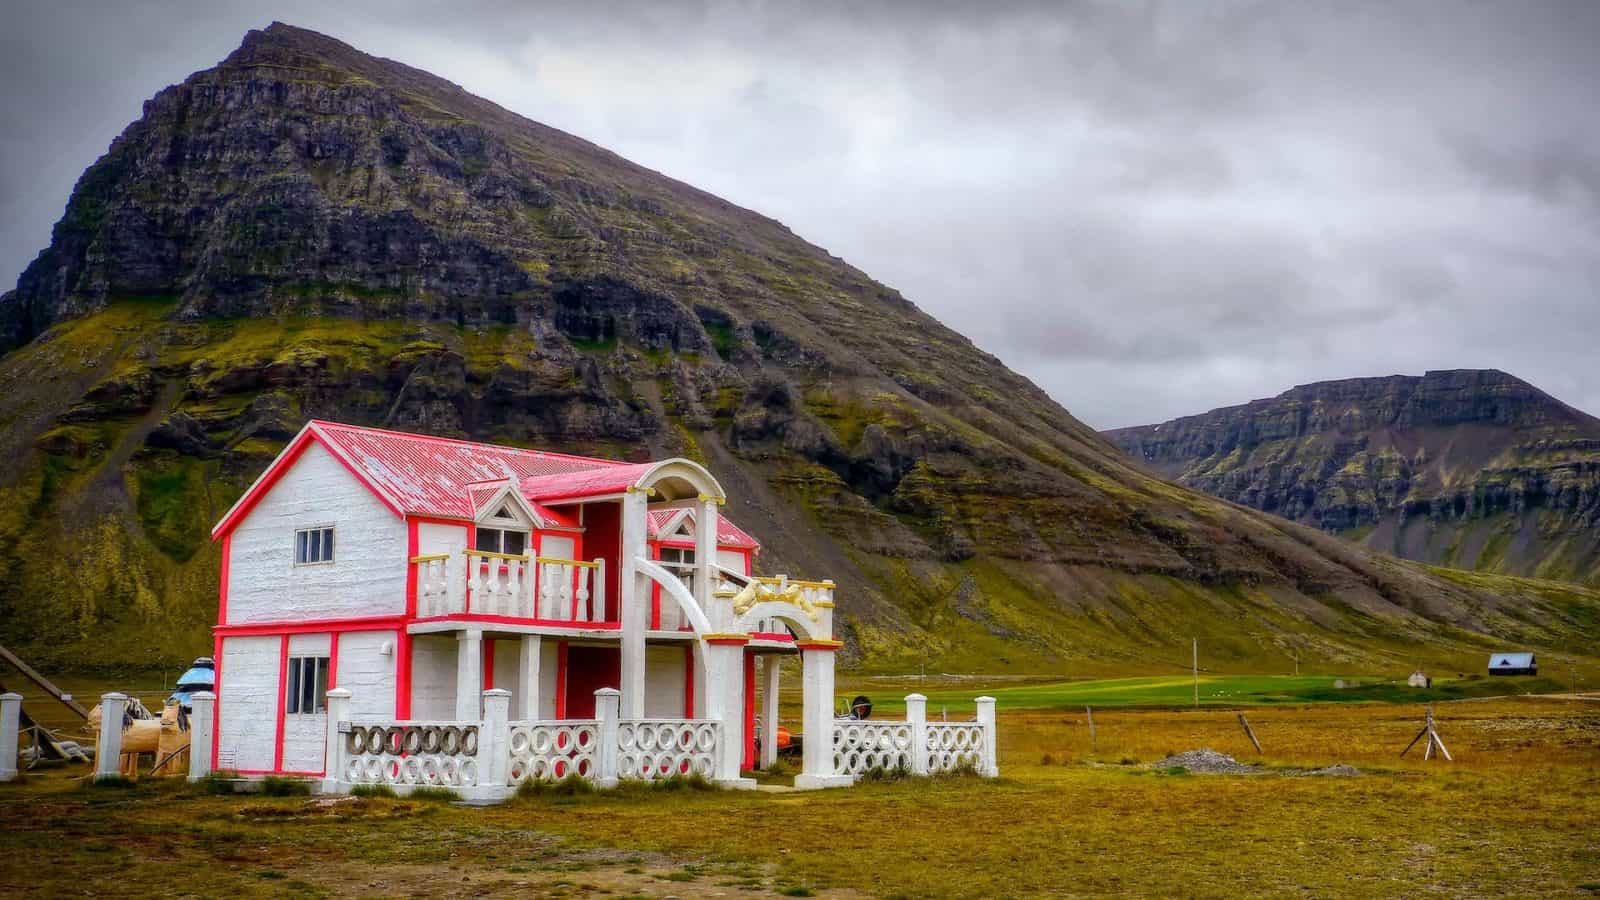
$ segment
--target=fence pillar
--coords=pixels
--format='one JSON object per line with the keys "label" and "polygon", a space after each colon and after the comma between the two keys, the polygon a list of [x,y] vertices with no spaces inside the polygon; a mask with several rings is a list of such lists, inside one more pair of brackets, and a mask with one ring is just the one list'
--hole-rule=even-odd
{"label": "fence pillar", "polygon": [[622,694],[618,689],[602,688],[595,692],[595,705],[598,722],[598,744],[594,754],[595,768],[591,775],[597,787],[608,788],[617,786],[619,761],[618,729]]}
{"label": "fence pillar", "polygon": [[326,718],[326,736],[323,783],[322,792],[327,793],[340,793],[339,784],[344,774],[345,750],[345,733],[342,726],[348,726],[350,704],[352,692],[344,688],[335,688],[327,691]]}
{"label": "fence pillar", "polygon": [[840,644],[835,641],[796,641],[802,657],[803,698],[802,771],[793,782],[797,788],[808,789],[844,786],[853,783],[853,776],[836,774],[834,766],[834,655]]}
{"label": "fence pillar", "polygon": [[505,689],[496,688],[483,691],[482,696],[484,715],[480,730],[478,748],[480,784],[492,790],[506,788],[509,783],[509,724],[511,692]]}
{"label": "fence pillar", "polygon": [[212,750],[215,734],[215,714],[216,694],[210,691],[199,691],[191,695],[192,710],[189,717],[189,764],[188,781],[193,782],[201,780],[208,776],[212,770]]}
{"label": "fence pillar", "polygon": [[996,751],[996,701],[994,697],[982,696],[975,699],[977,722],[982,726],[983,738],[982,760],[979,769],[979,774],[984,777],[993,778],[998,776],[998,769]]}
{"label": "fence pillar", "polygon": [[96,781],[120,777],[120,762],[123,733],[123,718],[128,706],[129,696],[118,692],[102,694],[100,707],[101,720],[97,743],[94,777]]}
{"label": "fence pillar", "polygon": [[927,746],[926,697],[918,692],[905,696],[906,717],[909,724],[911,745],[909,757],[911,772],[915,775],[925,775],[929,773],[929,756]]}
{"label": "fence pillar", "polygon": [[0,694],[0,782],[15,780],[18,774],[18,746],[22,695],[12,692]]}

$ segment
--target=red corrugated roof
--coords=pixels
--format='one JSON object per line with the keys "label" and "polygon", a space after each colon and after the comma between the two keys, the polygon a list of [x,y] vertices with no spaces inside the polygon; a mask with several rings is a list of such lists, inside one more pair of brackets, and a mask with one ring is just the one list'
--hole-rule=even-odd
{"label": "red corrugated roof", "polygon": [[[754,549],[759,548],[759,542],[724,516],[718,516],[718,546]],[[672,519],[681,512],[687,512],[692,522],[694,510],[670,509],[648,511],[647,516],[647,529],[650,539],[660,539],[662,529],[667,528]]]}
{"label": "red corrugated roof", "polygon": [[532,501],[551,502],[575,497],[619,493],[636,484],[656,463],[618,464],[603,468],[592,468],[554,473],[543,473],[521,479],[522,494]]}
{"label": "red corrugated roof", "polygon": [[476,512],[470,487],[487,482],[590,471],[635,468],[630,465],[611,461],[320,421],[310,423],[316,433],[376,488],[387,495],[404,513],[470,519]]}

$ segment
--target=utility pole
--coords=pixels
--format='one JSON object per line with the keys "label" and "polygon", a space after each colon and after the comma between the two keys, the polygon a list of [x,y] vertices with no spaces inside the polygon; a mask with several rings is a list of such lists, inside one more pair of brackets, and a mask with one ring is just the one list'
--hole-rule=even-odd
{"label": "utility pole", "polygon": [[1297,677],[1299,674],[1299,665],[1298,650],[1294,650],[1294,673]]}
{"label": "utility pole", "polygon": [[1193,651],[1192,664],[1194,691],[1194,706],[1198,710],[1198,639],[1194,637],[1192,647]]}

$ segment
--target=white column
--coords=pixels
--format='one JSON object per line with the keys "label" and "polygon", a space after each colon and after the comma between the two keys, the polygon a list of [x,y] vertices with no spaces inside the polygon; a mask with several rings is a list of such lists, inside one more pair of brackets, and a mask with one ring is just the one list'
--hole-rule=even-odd
{"label": "white column", "polygon": [[776,762],[778,751],[777,733],[778,729],[779,699],[782,656],[775,654],[767,654],[762,657],[763,673],[762,723],[762,741],[759,764],[765,770]]}
{"label": "white column", "polygon": [[619,753],[619,713],[622,694],[617,689],[601,688],[595,692],[595,705],[598,724],[597,745],[594,756],[595,767],[591,778],[598,787],[606,788],[615,787],[618,783]]}
{"label": "white column", "polygon": [[17,761],[22,695],[12,692],[0,694],[0,782],[15,780],[18,774]]}
{"label": "white column", "polygon": [[731,606],[723,616],[722,604],[714,603],[713,596],[717,582],[716,573],[718,554],[717,536],[719,515],[717,498],[701,495],[697,505],[695,520],[695,558],[693,584],[694,599],[715,630],[720,632],[730,630],[732,625]]}
{"label": "white column", "polygon": [[209,691],[199,691],[191,695],[192,711],[190,715],[189,767],[188,780],[192,782],[202,780],[210,774],[215,736],[215,716],[216,694]]}
{"label": "white column", "polygon": [[542,651],[541,638],[537,635],[524,635],[520,642],[519,683],[519,695],[522,704],[517,716],[522,720],[530,721],[539,719],[540,700],[541,656]]}
{"label": "white column", "polygon": [[712,779],[727,787],[754,787],[754,780],[741,779],[740,774],[744,743],[743,662],[744,642],[740,640],[723,639],[704,642],[706,661],[705,718],[720,722],[720,735]]}
{"label": "white column", "polygon": [[101,713],[101,723],[97,742],[95,780],[120,777],[120,762],[123,732],[123,719],[129,700],[127,695],[116,692],[102,694],[100,707]]}
{"label": "white column", "polygon": [[495,688],[482,691],[483,720],[479,732],[477,762],[480,786],[485,799],[498,799],[506,794],[509,784],[509,720],[511,691]]}
{"label": "white column", "polygon": [[631,719],[643,718],[646,677],[645,635],[649,622],[649,579],[637,572],[635,561],[645,556],[648,501],[648,495],[643,491],[631,489],[624,495],[621,505],[622,529],[620,548],[619,606],[621,623],[620,663],[621,715]]}
{"label": "white column", "polygon": [[983,727],[983,756],[979,774],[984,777],[993,778],[998,776],[998,769],[996,751],[996,701],[994,697],[982,696],[975,699],[977,722]]}
{"label": "white column", "polygon": [[848,785],[853,781],[849,775],[835,775],[833,751],[834,654],[838,646],[831,642],[800,643],[803,668],[803,702],[802,773],[794,779],[796,788],[820,788]]}
{"label": "white column", "polygon": [[918,692],[905,696],[906,715],[910,728],[912,746],[910,755],[912,775],[926,775],[929,771],[929,756],[927,748],[926,709],[927,698]]}
{"label": "white column", "polygon": [[458,721],[477,721],[481,719],[482,667],[481,647],[483,635],[481,629],[466,629],[458,634],[458,661],[456,685],[457,694],[454,718]]}
{"label": "white column", "polygon": [[[340,726],[349,722],[351,691],[344,688],[334,688],[327,691],[326,714],[326,731],[322,793],[340,793],[339,783],[344,774],[345,752],[345,735]],[[195,707],[198,713],[198,699]]]}

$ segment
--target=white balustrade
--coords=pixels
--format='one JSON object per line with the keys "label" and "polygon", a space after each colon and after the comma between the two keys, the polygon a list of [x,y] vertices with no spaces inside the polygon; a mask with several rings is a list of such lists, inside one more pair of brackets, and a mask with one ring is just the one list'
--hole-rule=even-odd
{"label": "white balustrade", "polygon": [[337,727],[342,739],[340,781],[349,784],[382,784],[396,786],[417,786],[470,787],[478,784],[479,768],[480,722],[340,722]]}
{"label": "white balustrade", "polygon": [[510,757],[508,780],[513,786],[525,780],[559,780],[573,774],[588,778],[594,777],[596,767],[596,754],[599,743],[599,720],[564,720],[560,721],[515,721],[510,723],[508,750]]}
{"label": "white balustrade", "polygon": [[584,623],[604,621],[606,609],[604,559],[597,559],[588,562],[558,558],[538,557],[538,581],[536,618]]}
{"label": "white balustrade", "polygon": [[468,613],[519,618],[534,618],[577,623],[600,622],[606,619],[605,572],[603,560],[585,561],[512,555],[466,549],[460,556],[444,554],[414,557],[418,615],[423,618]]}
{"label": "white balustrade", "polygon": [[894,722],[876,723],[861,721],[841,721],[835,723],[832,739],[835,775],[859,776],[875,769],[890,771],[901,769],[910,772],[912,760],[912,728],[909,722]]}
{"label": "white balustrade", "polygon": [[673,776],[698,774],[708,778],[713,776],[720,735],[720,723],[714,721],[681,719],[640,719],[620,721],[618,729],[618,777],[654,780]]}
{"label": "white balustrade", "polygon": [[953,771],[967,768],[982,773],[984,761],[984,726],[974,722],[927,722],[925,746],[928,761],[927,766],[930,774]]}

